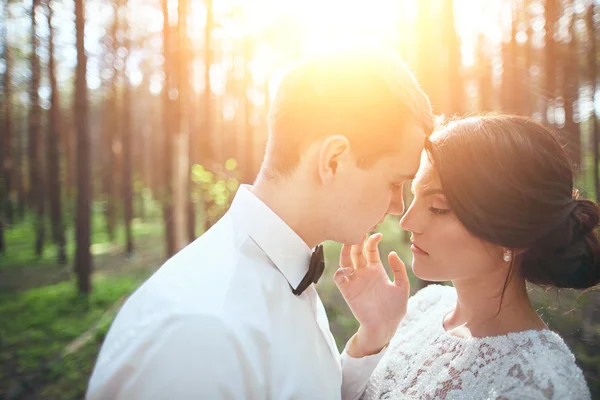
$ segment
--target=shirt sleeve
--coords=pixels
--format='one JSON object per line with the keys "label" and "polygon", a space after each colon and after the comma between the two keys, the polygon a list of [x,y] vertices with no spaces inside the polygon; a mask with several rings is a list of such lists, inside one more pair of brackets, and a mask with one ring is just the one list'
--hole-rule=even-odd
{"label": "shirt sleeve", "polygon": [[342,391],[341,396],[342,400],[355,400],[360,398],[364,392],[367,386],[370,377],[389,346],[384,347],[379,353],[359,358],[351,357],[347,352],[348,343],[341,354],[342,376]]}
{"label": "shirt sleeve", "polygon": [[196,398],[200,399],[247,398],[267,398],[260,359],[245,351],[240,342],[239,338],[229,326],[213,316],[186,315],[174,318],[164,323],[149,340],[139,343],[128,361],[115,370],[102,386],[92,394],[88,393],[88,399],[179,399]]}

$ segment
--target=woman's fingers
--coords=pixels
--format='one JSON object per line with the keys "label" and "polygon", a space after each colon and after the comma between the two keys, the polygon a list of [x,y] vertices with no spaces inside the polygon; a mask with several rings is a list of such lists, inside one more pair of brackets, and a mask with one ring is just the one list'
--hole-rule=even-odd
{"label": "woman's fingers", "polygon": [[365,234],[359,243],[352,246],[351,251],[351,257],[354,268],[363,268],[367,266],[367,261],[364,252],[364,247],[365,241],[367,237],[367,234]]}
{"label": "woman's fingers", "polygon": [[388,257],[389,264],[394,276],[394,285],[399,286],[407,285],[407,287],[410,287],[410,282],[407,273],[406,268],[404,264],[399,257],[396,252],[391,252]]}
{"label": "woman's fingers", "polygon": [[339,268],[334,274],[333,279],[334,281],[338,287],[343,285],[348,282],[350,277],[354,274],[354,268],[350,267],[346,267],[348,268]]}
{"label": "woman's fingers", "polygon": [[369,237],[366,243],[365,248],[366,259],[367,265],[381,264],[381,260],[378,248],[378,245],[381,241],[383,237],[382,233],[376,233]]}
{"label": "woman's fingers", "polygon": [[342,247],[340,254],[339,266],[342,268],[353,268],[352,260],[351,255],[351,250],[352,246],[344,244]]}

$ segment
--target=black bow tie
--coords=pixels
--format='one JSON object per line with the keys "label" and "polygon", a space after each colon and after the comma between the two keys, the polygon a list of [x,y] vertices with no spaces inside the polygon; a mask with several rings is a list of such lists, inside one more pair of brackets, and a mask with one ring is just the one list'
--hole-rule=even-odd
{"label": "black bow tie", "polygon": [[322,275],[324,270],[324,265],[323,246],[319,244],[315,249],[312,254],[308,271],[296,289],[291,288],[293,292],[297,297],[312,283],[316,283]]}

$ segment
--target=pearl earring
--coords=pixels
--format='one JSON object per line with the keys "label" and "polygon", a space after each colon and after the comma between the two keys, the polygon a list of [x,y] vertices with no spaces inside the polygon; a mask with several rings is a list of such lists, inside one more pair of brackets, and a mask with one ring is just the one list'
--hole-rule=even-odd
{"label": "pearl earring", "polygon": [[512,259],[512,254],[511,250],[505,250],[504,253],[503,258],[505,262],[510,262]]}

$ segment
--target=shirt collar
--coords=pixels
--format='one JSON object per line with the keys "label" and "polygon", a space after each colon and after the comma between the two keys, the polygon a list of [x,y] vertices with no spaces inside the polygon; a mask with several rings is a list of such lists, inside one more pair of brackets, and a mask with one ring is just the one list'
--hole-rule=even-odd
{"label": "shirt collar", "polygon": [[238,190],[228,211],[232,216],[236,225],[241,226],[254,241],[266,254],[282,273],[293,288],[297,287],[308,271],[312,251],[308,246],[279,216],[257,197],[252,193],[250,185],[241,185]]}

